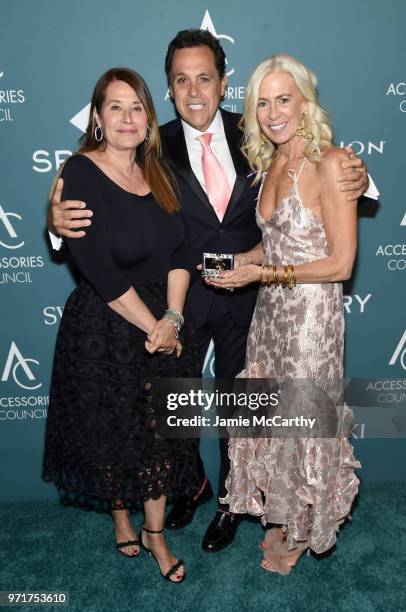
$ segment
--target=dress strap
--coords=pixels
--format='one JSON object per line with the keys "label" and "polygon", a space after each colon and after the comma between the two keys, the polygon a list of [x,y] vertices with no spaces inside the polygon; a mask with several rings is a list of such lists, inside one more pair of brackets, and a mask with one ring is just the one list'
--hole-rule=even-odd
{"label": "dress strap", "polygon": [[297,173],[292,169],[288,169],[287,173],[289,177],[293,180],[295,186],[298,187],[298,182],[307,158],[305,157],[304,157]]}
{"label": "dress strap", "polygon": [[[259,202],[263,187],[264,183],[264,181],[267,175],[267,171],[266,171],[262,173],[261,178],[259,190],[258,189],[258,194],[255,199],[256,202]],[[249,175],[248,174],[247,178],[253,175],[258,173],[253,173]]]}

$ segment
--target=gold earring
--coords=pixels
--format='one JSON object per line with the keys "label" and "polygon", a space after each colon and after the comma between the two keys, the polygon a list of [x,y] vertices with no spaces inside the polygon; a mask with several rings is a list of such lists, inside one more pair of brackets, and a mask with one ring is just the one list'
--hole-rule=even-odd
{"label": "gold earring", "polygon": [[311,131],[305,124],[305,115],[303,114],[301,122],[297,129],[296,134],[298,137],[302,138],[307,141],[309,141],[313,140],[313,135]]}
{"label": "gold earring", "polygon": [[263,146],[268,142],[268,138],[266,137],[264,133],[261,133],[261,146]]}

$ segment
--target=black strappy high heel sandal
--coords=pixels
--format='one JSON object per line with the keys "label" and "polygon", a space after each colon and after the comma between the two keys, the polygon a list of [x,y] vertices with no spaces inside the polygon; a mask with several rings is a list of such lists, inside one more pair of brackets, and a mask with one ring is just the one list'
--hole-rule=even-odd
{"label": "black strappy high heel sandal", "polygon": [[[180,583],[185,579],[186,574],[185,572],[179,580],[170,580],[171,576],[182,566],[184,566],[184,563],[182,559],[179,559],[168,571],[166,574],[161,574],[162,577],[170,582],[175,584]],[[143,543],[142,532],[141,530],[140,538],[140,546],[155,560],[160,568],[158,561],[152,551]],[[157,531],[147,529],[144,524],[142,526],[142,530],[149,534],[162,534],[164,531],[164,529]]]}
{"label": "black strappy high heel sandal", "polygon": [[[130,558],[137,557],[139,556],[141,551],[140,549],[136,552],[132,554],[128,554],[123,551],[124,548],[132,546],[140,546],[140,544],[136,536],[133,540],[124,541],[118,542],[116,542],[116,547],[119,553],[124,556]],[[112,511],[110,515],[115,527],[115,521],[114,516]]]}
{"label": "black strappy high heel sandal", "polygon": [[138,557],[140,554],[140,549],[137,553],[129,554],[125,553],[122,549],[126,547],[132,546],[136,546],[140,545],[140,542],[136,539],[132,540],[116,543],[116,547],[119,552],[124,556],[129,558]]}

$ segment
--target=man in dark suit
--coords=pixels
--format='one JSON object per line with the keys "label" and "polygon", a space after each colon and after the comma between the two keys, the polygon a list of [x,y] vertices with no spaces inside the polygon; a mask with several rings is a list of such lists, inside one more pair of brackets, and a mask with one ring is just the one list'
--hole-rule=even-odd
{"label": "man in dark suit", "polygon": [[[202,362],[211,339],[214,341],[216,378],[233,378],[244,366],[247,337],[255,303],[257,287],[251,284],[233,292],[213,289],[203,281],[197,266],[201,264],[203,252],[236,253],[236,266],[252,263],[261,263],[262,251],[260,243],[261,236],[255,221],[255,207],[257,190],[251,186],[252,180],[251,171],[240,150],[241,132],[238,126],[240,115],[229,113],[218,107],[226,92],[225,55],[217,39],[208,32],[200,30],[186,30],[178,33],[169,45],[165,64],[171,96],[179,117],[160,128],[165,159],[175,174],[179,185],[183,215],[187,230],[191,260],[194,266],[188,298],[200,345]],[[239,519],[223,504],[219,504],[216,514],[206,531],[202,544],[204,550],[213,552],[225,548],[234,538]],[[167,517],[166,526],[174,529],[183,527],[191,522],[197,507],[213,495],[201,462],[202,485],[193,497],[177,499]],[[54,194],[52,223],[60,235],[79,237],[84,234],[70,231],[78,226],[78,220],[88,216],[88,212],[73,202],[60,203],[60,189]],[[229,186],[230,195],[225,210],[219,212],[215,199],[207,184],[208,175],[203,160],[203,145],[200,137],[210,133],[209,154],[214,155],[220,167],[221,180]],[[348,161],[347,184],[357,198],[362,193],[366,182],[366,171],[361,161],[356,158]],[[219,439],[221,460],[217,496],[225,497],[225,479],[229,471],[228,444],[226,439]]]}
{"label": "man in dark suit", "polygon": [[[208,31],[188,30],[178,33],[169,45],[165,65],[171,96],[175,104],[179,117],[160,128],[165,158],[176,175],[181,193],[182,210],[188,233],[191,261],[195,270],[192,274],[188,298],[203,358],[212,338],[214,343],[216,378],[233,378],[243,369],[248,331],[255,304],[257,287],[252,284],[236,292],[214,290],[203,282],[197,266],[202,263],[202,252],[233,253],[252,251],[261,240],[254,213],[257,190],[251,187],[250,169],[240,150],[242,134],[238,126],[240,116],[218,109],[226,89],[225,56],[220,44]],[[211,149],[221,165],[230,188],[231,194],[223,218],[216,213],[205,183],[200,136],[205,133],[211,133]],[[216,515],[206,531],[202,546],[207,551],[221,550],[233,540],[239,517],[229,512],[227,506],[220,504]],[[208,484],[205,478],[203,490],[196,499],[178,500],[167,517],[167,526],[178,527],[190,521],[197,504],[207,497]],[[226,495],[225,480],[229,470],[228,441],[220,438],[220,464],[218,498]]]}

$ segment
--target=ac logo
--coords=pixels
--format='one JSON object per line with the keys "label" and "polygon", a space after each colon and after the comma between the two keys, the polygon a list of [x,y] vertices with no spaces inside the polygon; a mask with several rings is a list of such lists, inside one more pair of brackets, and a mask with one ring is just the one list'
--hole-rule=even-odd
{"label": "ac logo", "polygon": [[206,354],[202,370],[203,375],[207,374],[214,378],[215,378],[215,358],[214,345],[213,340],[211,340],[208,348]]}
{"label": "ac logo", "polygon": [[405,330],[389,362],[389,365],[395,365],[399,357],[400,364],[405,371],[406,369],[406,330]]}
{"label": "ac logo", "polygon": [[[230,42],[234,45],[234,38],[225,34],[217,34],[216,30],[208,10],[206,10],[200,29],[209,31],[210,33],[218,39],[224,39]],[[234,67],[232,69],[226,72],[227,76],[231,76],[235,71]],[[227,58],[225,63],[228,64]]]}
{"label": "ac logo", "polygon": [[12,341],[7,359],[1,379],[2,382],[8,382],[11,373],[15,383],[23,389],[32,390],[39,389],[42,385],[42,383],[36,384],[29,386],[20,381],[24,374],[26,380],[23,381],[27,383],[31,382],[35,383],[36,379],[28,363],[32,363],[36,365],[40,365],[37,360],[30,358],[24,358],[14,341]]}
{"label": "ac logo", "polygon": [[[74,126],[83,133],[85,132],[88,124],[91,103],[89,103],[75,114],[69,121]],[[226,34],[217,34],[213,21],[207,8],[200,27],[201,30],[207,30],[218,39],[222,39],[228,41],[234,46],[235,42],[234,38]],[[234,74],[235,69],[234,67],[225,73],[228,77]],[[167,90],[164,100],[170,99],[169,91]],[[226,65],[228,65],[228,61],[226,57]],[[228,110],[236,111],[232,108]],[[45,172],[49,170],[39,170]],[[228,93],[230,89],[228,88]]]}
{"label": "ac logo", "polygon": [[[18,236],[9,218],[11,217],[19,220],[21,222],[22,218],[19,214],[11,212],[5,212],[0,204],[0,220],[3,224],[8,234],[10,239],[14,240],[18,238]],[[11,249],[16,249],[21,248],[24,244],[24,240],[16,244],[7,244],[0,240],[0,245],[6,248]]]}

